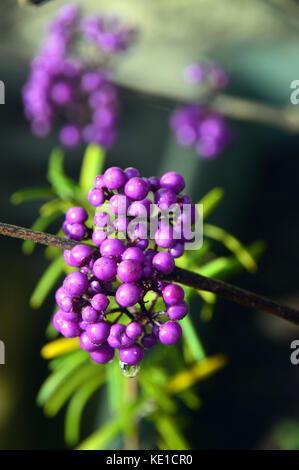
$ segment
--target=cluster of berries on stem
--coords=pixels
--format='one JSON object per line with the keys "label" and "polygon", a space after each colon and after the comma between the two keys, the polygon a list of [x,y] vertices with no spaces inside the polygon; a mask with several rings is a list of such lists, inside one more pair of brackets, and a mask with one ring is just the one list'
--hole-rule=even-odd
{"label": "cluster of berries on stem", "polygon": [[[93,245],[80,243],[70,250],[64,250],[64,261],[75,270],[68,274],[63,283],[56,293],[56,301],[59,307],[53,319],[54,326],[65,337],[78,337],[82,349],[89,352],[91,357],[95,362],[104,363],[111,361],[117,348],[121,363],[130,366],[137,366],[144,356],[144,350],[153,348],[158,340],[165,345],[172,345],[178,342],[182,335],[182,329],[178,321],[184,318],[188,311],[188,306],[184,298],[184,290],[180,285],[165,281],[165,275],[170,275],[175,266],[175,259],[183,255],[186,241],[185,226],[194,224],[196,217],[196,209],[187,195],[181,193],[185,185],[183,177],[177,173],[171,172],[166,173],[160,178],[142,178],[136,168],[121,169],[117,167],[110,167],[103,174],[96,177],[93,188],[88,192],[88,200],[96,209],[93,220],[93,228],[88,228],[88,215],[84,208],[73,207],[67,211],[63,227],[66,237],[79,241],[92,239]],[[149,227],[153,219],[153,208],[158,211],[157,223],[151,238]],[[166,220],[165,215],[174,205],[176,209]]]}

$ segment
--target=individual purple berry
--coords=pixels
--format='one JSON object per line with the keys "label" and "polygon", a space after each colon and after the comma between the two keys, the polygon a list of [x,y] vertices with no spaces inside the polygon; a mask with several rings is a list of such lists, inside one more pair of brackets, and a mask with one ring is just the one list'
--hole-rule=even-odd
{"label": "individual purple berry", "polygon": [[120,361],[128,365],[136,365],[143,359],[144,353],[141,347],[137,344],[133,344],[133,345],[127,347],[121,348],[119,352]]}
{"label": "individual purple berry", "polygon": [[119,189],[124,185],[126,181],[126,177],[125,172],[121,169],[117,167],[112,167],[108,169],[107,169],[104,174],[104,179],[106,187],[111,190]]}
{"label": "individual purple berry", "polygon": [[75,264],[74,263],[74,262],[71,257],[71,250],[64,250],[63,253],[63,258],[66,264],[68,264],[68,265],[73,267],[77,265]]}
{"label": "individual purple berry", "polygon": [[156,231],[155,236],[155,241],[158,246],[167,249],[167,248],[171,248],[174,244],[173,235],[173,229],[171,225],[162,224],[160,228]]}
{"label": "individual purple berry", "polygon": [[93,343],[88,335],[86,331],[80,334],[79,341],[80,346],[83,350],[88,352],[92,352],[96,351],[99,346],[99,345]]}
{"label": "individual purple berry", "polygon": [[143,270],[142,265],[138,262],[134,260],[130,259],[129,260],[125,260],[120,263],[118,267],[117,274],[120,280],[125,283],[129,283],[138,281],[142,276]]}
{"label": "individual purple berry", "polygon": [[104,175],[100,175],[96,176],[96,177],[94,181],[94,188],[97,189],[102,189],[106,188],[105,184]]}
{"label": "individual purple berry", "polygon": [[162,176],[160,180],[160,184],[161,188],[164,188],[169,189],[173,191],[177,194],[181,192],[183,190],[185,186],[185,182],[183,177],[179,174],[174,172],[167,172]]}
{"label": "individual purple berry", "polygon": [[60,331],[62,335],[68,338],[73,338],[79,336],[81,332],[80,326],[76,322],[63,320],[60,325]]}
{"label": "individual purple berry", "polygon": [[97,321],[98,319],[98,314],[97,310],[90,306],[87,306],[82,309],[82,320],[88,323],[93,323]]}
{"label": "individual purple berry", "polygon": [[117,289],[115,298],[118,304],[123,307],[129,307],[134,305],[139,301],[140,297],[140,290],[135,284],[125,283],[124,283]]}
{"label": "individual purple berry", "polygon": [[78,322],[80,319],[79,314],[76,312],[71,310],[69,311],[65,311],[61,310],[61,312],[63,319],[67,321],[71,321]]}
{"label": "individual purple berry", "polygon": [[133,321],[126,326],[126,335],[132,339],[136,339],[141,335],[142,331],[142,326],[138,323],[134,321]]}
{"label": "individual purple berry", "polygon": [[95,295],[94,295],[91,300],[91,304],[93,308],[94,309],[99,312],[99,311],[103,311],[106,310],[109,304],[109,300],[105,294],[100,293]]}
{"label": "individual purple berry", "polygon": [[163,293],[163,298],[165,303],[170,306],[178,304],[184,299],[184,291],[182,287],[176,284],[169,284],[164,288]]}
{"label": "individual purple berry", "polygon": [[65,217],[67,222],[71,224],[78,223],[83,223],[87,220],[88,216],[86,210],[80,207],[72,207],[66,212],[66,216]]}
{"label": "individual purple berry", "polygon": [[147,248],[149,244],[149,240],[144,238],[145,239],[135,240],[134,241],[134,246],[140,248],[142,250],[146,250],[146,248]]}
{"label": "individual purple berry", "polygon": [[84,239],[86,235],[86,226],[81,223],[75,223],[69,226],[69,237],[77,241],[80,241]]}
{"label": "individual purple berry", "polygon": [[124,170],[126,177],[128,180],[134,177],[139,177],[140,175],[139,171],[135,168],[131,167],[129,167]]}
{"label": "individual purple berry", "polygon": [[94,276],[101,280],[105,281],[109,281],[114,279],[116,275],[117,271],[117,264],[115,260],[111,258],[105,257],[103,256],[95,261],[93,268],[93,272]]}
{"label": "individual purple berry", "polygon": [[121,347],[126,347],[131,346],[134,342],[134,340],[127,336],[127,335],[124,331],[120,336]]}
{"label": "individual purple berry", "polygon": [[64,288],[68,291],[70,295],[76,296],[80,296],[81,295],[87,290],[88,286],[88,279],[86,275],[78,271],[77,272],[73,272],[68,275],[65,279],[63,285]]}
{"label": "individual purple berry", "polygon": [[111,198],[109,202],[109,208],[114,214],[119,215],[126,215],[128,206],[129,206],[129,202],[128,197],[122,194],[116,194],[111,197]]}
{"label": "individual purple berry", "polygon": [[61,325],[64,320],[62,316],[62,313],[59,309],[54,315],[52,321],[54,327],[58,332],[62,332],[59,330],[61,329]]}
{"label": "individual purple berry", "polygon": [[95,226],[103,228],[110,224],[110,217],[108,213],[104,212],[96,212],[95,216],[94,217],[94,222]]}
{"label": "individual purple berry", "polygon": [[96,323],[88,325],[86,328],[86,333],[91,342],[98,345],[102,344],[108,338],[110,331],[110,326],[111,325],[106,322],[102,321]]}
{"label": "individual purple berry", "polygon": [[149,178],[150,186],[152,191],[158,191],[156,190],[160,189],[160,182],[159,178],[155,177],[151,177]]}
{"label": "individual purple berry", "polygon": [[151,200],[146,198],[139,201],[133,201],[131,205],[129,206],[128,211],[128,215],[136,217],[142,217],[146,218],[150,215],[150,211],[152,202],[150,201]]}
{"label": "individual purple berry", "polygon": [[126,233],[129,225],[130,221],[127,217],[123,216],[119,216],[113,223],[115,230],[119,231],[117,232],[122,232]]}
{"label": "individual purple berry", "polygon": [[182,256],[184,252],[184,244],[181,242],[176,242],[173,247],[170,249],[170,253],[173,258],[178,258]]}
{"label": "individual purple berry", "polygon": [[89,246],[81,244],[82,245],[76,245],[70,252],[70,258],[73,266],[80,267],[84,266],[87,262],[88,263],[92,255],[92,250]]}
{"label": "individual purple berry", "polygon": [[107,232],[105,230],[101,229],[96,229],[98,230],[94,230],[92,236],[92,240],[95,245],[100,246],[105,239],[106,241],[107,236]]}
{"label": "individual purple berry", "polygon": [[173,257],[167,252],[161,252],[154,256],[152,263],[154,268],[163,273],[164,274],[170,274],[174,268],[175,265]]}
{"label": "individual purple berry", "polygon": [[159,334],[159,338],[160,342],[166,345],[171,345],[175,344],[181,339],[182,333],[182,329],[180,325],[174,321],[168,321],[168,322],[164,324],[160,327]]}
{"label": "individual purple berry", "polygon": [[97,207],[103,204],[105,200],[105,195],[102,189],[91,189],[88,193],[88,199],[91,204],[95,207]]}
{"label": "individual purple berry", "polygon": [[100,249],[101,256],[112,257],[116,259],[120,259],[122,254],[125,250],[125,246],[123,242],[118,239],[114,239],[110,238],[112,239],[107,239],[102,243]]}
{"label": "individual purple berry", "polygon": [[156,336],[153,334],[148,334],[143,337],[141,341],[143,346],[147,349],[152,349],[155,345],[156,347],[157,341]]}
{"label": "individual purple berry", "polygon": [[173,320],[180,320],[184,318],[187,315],[188,311],[188,305],[183,299],[180,303],[167,307],[167,313],[170,319]]}
{"label": "individual purple berry", "polygon": [[172,189],[162,188],[155,193],[155,202],[161,210],[167,210],[177,202],[177,198],[176,194]]}
{"label": "individual purple berry", "polygon": [[143,252],[140,248],[136,247],[129,247],[123,252],[122,256],[122,260],[134,260],[138,262],[139,263],[144,263],[145,259],[145,256]]}
{"label": "individual purple berry", "polygon": [[134,177],[130,179],[129,179],[125,186],[125,193],[130,199],[135,200],[141,200],[145,198],[147,196],[148,192],[148,185],[142,178],[138,177]]}
{"label": "individual purple berry", "polygon": [[113,348],[111,348],[108,344],[104,344],[100,346],[99,346],[95,352],[91,352],[90,355],[91,359],[96,362],[102,364],[107,363],[113,359],[114,357],[115,352]]}

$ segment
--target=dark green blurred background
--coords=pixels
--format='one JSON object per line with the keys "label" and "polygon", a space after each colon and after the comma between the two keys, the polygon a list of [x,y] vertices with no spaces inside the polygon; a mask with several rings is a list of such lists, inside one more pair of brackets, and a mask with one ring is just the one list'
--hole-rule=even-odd
{"label": "dark green blurred background", "polygon": [[[214,186],[221,186],[225,191],[225,200],[209,220],[232,232],[246,244],[261,238],[267,242],[267,249],[256,275],[242,274],[233,281],[239,285],[299,308],[299,184],[299,133],[291,135],[266,125],[242,122],[231,122],[238,135],[235,144],[214,162],[202,162],[192,151],[179,148],[169,133],[168,122],[170,110],[158,102],[124,94],[122,98],[122,118],[120,138],[116,147],[109,154],[109,165],[136,166],[147,176],[159,175],[167,169],[182,172],[187,182],[187,189],[196,201]],[[162,93],[190,97],[192,92],[182,81],[181,69],[190,62],[210,57],[221,62],[231,74],[230,93],[277,105],[289,105],[290,81],[299,78],[299,5],[296,1],[224,0],[114,0],[108,10],[119,11],[140,30],[139,38],[128,58],[123,59],[118,72],[118,80],[124,84]],[[198,385],[198,392],[204,404],[197,413],[185,410],[189,438],[194,448],[299,448],[299,368],[290,364],[290,341],[299,338],[299,328],[219,299],[214,317],[208,324],[199,320],[200,301],[192,303],[192,314],[208,354],[225,353],[229,359],[228,366],[212,378]],[[39,350],[45,341],[44,331],[52,309],[51,299],[37,312],[27,307],[30,293],[46,265],[40,246],[30,258],[22,255],[20,241],[1,238],[1,295],[0,338],[6,345],[6,366],[0,366],[0,449],[28,449],[63,448],[63,413],[53,420],[46,419],[35,403],[36,392],[47,373],[47,363],[40,358]],[[22,8],[13,0],[1,0],[0,29],[0,78],[6,84],[6,104],[0,107],[1,166],[0,177],[0,198],[1,221],[30,227],[38,212],[38,203],[12,206],[9,196],[18,189],[46,183],[47,162],[50,151],[57,143],[55,139],[37,140],[31,134],[23,115],[20,93],[28,72],[28,62],[38,47],[45,23],[64,2],[55,0],[39,8]],[[83,148],[67,153],[66,170],[73,177],[77,179]],[[107,11],[107,1],[78,1],[91,11]],[[97,406],[94,400],[88,407]]]}

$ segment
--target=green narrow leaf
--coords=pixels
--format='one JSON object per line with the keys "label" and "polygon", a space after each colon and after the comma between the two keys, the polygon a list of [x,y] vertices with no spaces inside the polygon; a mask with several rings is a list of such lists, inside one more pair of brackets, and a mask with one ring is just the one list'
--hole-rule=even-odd
{"label": "green narrow leaf", "polygon": [[101,375],[93,378],[79,388],[74,394],[71,398],[68,405],[66,410],[65,421],[65,426],[64,435],[66,443],[70,446],[75,445],[79,441],[80,435],[80,429],[83,412],[86,405],[88,401],[97,390],[103,385],[105,381],[105,375]]}
{"label": "green narrow leaf", "polygon": [[[225,279],[242,271],[243,266],[240,262],[234,255],[230,257],[221,257],[214,260],[202,266],[191,269],[198,273],[208,277],[214,277],[218,278]],[[266,245],[263,241],[259,241],[247,247],[247,251],[251,254],[252,257],[258,260],[262,254],[265,250]]]}
{"label": "green narrow leaf", "polygon": [[[40,231],[42,232],[55,220],[60,216],[60,212],[53,212],[53,213],[47,216],[42,216],[36,219],[34,223],[31,227],[32,230]],[[22,245],[22,249],[23,253],[27,255],[32,254],[35,248],[36,245],[37,244],[29,240],[25,240]]]}
{"label": "green narrow leaf", "polygon": [[81,169],[79,181],[79,185],[85,195],[92,186],[95,178],[97,175],[101,174],[104,167],[105,161],[105,153],[103,149],[99,146],[94,144],[90,144],[87,148],[84,155],[82,164]]}
{"label": "green narrow leaf", "polygon": [[77,450],[102,450],[126,427],[128,422],[136,417],[142,409],[143,401],[139,399],[135,404],[131,406],[124,410],[124,413],[117,418],[112,420],[105,424],[98,430],[92,434],[80,444],[77,448]]}
{"label": "green narrow leaf", "polygon": [[232,235],[227,232],[221,228],[213,225],[208,224],[204,224],[204,235],[215,240],[220,242],[229,250],[233,253],[241,264],[250,272],[256,272],[257,268],[256,262],[244,245]]}
{"label": "green narrow leaf", "polygon": [[189,316],[187,316],[181,321],[181,325],[183,330],[183,337],[184,341],[188,346],[192,354],[194,360],[199,361],[203,360],[206,356],[203,346],[199,338],[191,320]]}
{"label": "green narrow leaf", "polygon": [[78,192],[76,185],[71,178],[70,178],[65,174],[63,166],[64,155],[61,149],[57,148],[52,151],[50,156],[47,177],[49,181],[53,187],[56,193],[60,198],[65,199],[75,198]]}
{"label": "green narrow leaf", "polygon": [[48,267],[38,282],[34,290],[30,299],[30,306],[36,309],[40,307],[51,290],[62,274],[64,266],[64,261],[62,256],[57,257]]}
{"label": "green narrow leaf", "polygon": [[87,382],[100,372],[94,368],[92,364],[88,363],[85,366],[81,366],[79,370],[75,370],[72,374],[69,375],[67,381],[65,381],[61,384],[47,401],[44,406],[44,410],[46,415],[51,417],[55,416],[66,402],[76,390],[79,387],[83,384]]}
{"label": "green narrow leaf", "polygon": [[12,194],[10,199],[12,203],[12,204],[17,205],[21,204],[21,203],[29,201],[36,200],[53,197],[53,192],[51,188],[43,187],[35,187],[33,188],[28,188],[17,191],[16,192]]}
{"label": "green narrow leaf", "polygon": [[222,199],[224,195],[224,191],[220,188],[214,188],[205,195],[198,203],[203,205],[203,218],[205,218],[218,206]]}
{"label": "green narrow leaf", "polygon": [[80,350],[68,355],[64,360],[60,362],[61,367],[56,370],[45,380],[40,389],[37,396],[37,402],[39,406],[44,406],[46,403],[60,386],[69,376],[70,374],[88,360],[88,355],[84,351]]}
{"label": "green narrow leaf", "polygon": [[190,450],[190,446],[176,424],[174,419],[164,414],[157,413],[156,415],[155,413],[154,424],[158,431],[167,445],[167,450]]}

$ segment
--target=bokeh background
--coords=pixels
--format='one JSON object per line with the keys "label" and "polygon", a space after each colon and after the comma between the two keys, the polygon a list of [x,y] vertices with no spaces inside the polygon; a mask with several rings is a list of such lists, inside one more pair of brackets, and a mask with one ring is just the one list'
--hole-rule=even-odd
{"label": "bokeh background", "polygon": [[[299,132],[291,134],[266,124],[231,121],[237,137],[233,145],[214,162],[203,162],[192,151],[180,148],[170,133],[168,121],[171,110],[158,100],[143,99],[140,95],[122,93],[123,117],[118,145],[109,153],[109,164],[123,167],[136,166],[146,175],[161,175],[164,170],[180,171],[186,179],[188,191],[196,201],[216,185],[225,190],[225,199],[210,220],[229,231],[247,244],[261,238],[267,242],[267,249],[261,260],[257,274],[242,274],[233,280],[236,284],[299,308],[299,198],[298,189],[299,167]],[[116,11],[139,28],[139,37],[130,54],[119,63],[117,81],[131,87],[181,97],[190,97],[193,92],[182,80],[182,68],[188,63],[208,58],[221,62],[231,75],[229,93],[277,106],[290,105],[290,81],[299,78],[299,1],[245,0],[183,0],[115,0],[108,5],[103,0],[79,2],[89,11]],[[298,328],[262,314],[219,299],[214,317],[208,322],[197,320],[201,338],[209,354],[224,353],[228,358],[228,367],[197,386],[203,406],[196,412],[185,411],[189,439],[194,449],[259,448],[299,448],[299,368],[290,364],[290,341],[299,338]],[[37,391],[47,374],[47,365],[38,352],[45,341],[44,331],[53,307],[50,299],[40,310],[31,310],[28,305],[30,295],[46,264],[39,247],[30,258],[22,254],[20,241],[1,238],[0,248],[1,264],[0,282],[1,292],[0,337],[6,344],[6,365],[0,367],[0,449],[31,449],[64,448],[62,422],[64,413],[52,420],[45,418],[35,402]],[[9,198],[14,191],[26,187],[45,184],[49,152],[57,143],[55,139],[38,140],[32,136],[22,110],[21,89],[26,79],[29,62],[38,47],[46,23],[64,1],[54,0],[41,7],[20,7],[15,0],[1,0],[0,31],[0,78],[6,84],[6,104],[0,107],[0,136],[1,142],[0,201],[1,221],[29,227],[37,216],[38,203],[13,206]],[[66,155],[66,170],[74,179],[78,177],[83,148]],[[92,429],[98,425],[91,401],[85,423]],[[193,303],[192,317],[196,318],[200,308],[200,301]]]}

